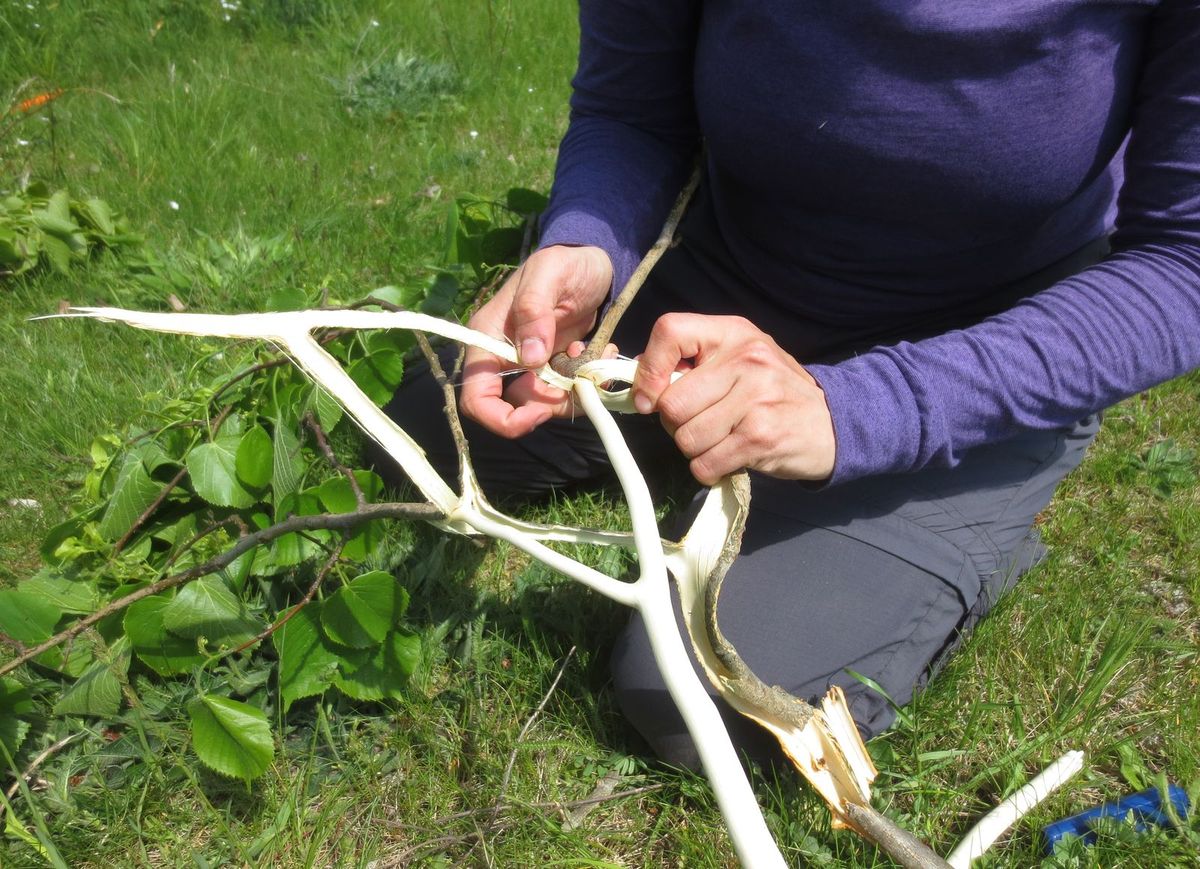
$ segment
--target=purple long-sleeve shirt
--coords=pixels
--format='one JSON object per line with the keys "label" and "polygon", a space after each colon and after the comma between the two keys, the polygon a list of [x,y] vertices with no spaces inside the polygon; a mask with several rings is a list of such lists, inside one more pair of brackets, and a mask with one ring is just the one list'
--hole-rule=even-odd
{"label": "purple long-sleeve shirt", "polygon": [[1200,364],[1200,2],[977,0],[937,3],[874,0],[809,2],[657,0],[581,0],[581,59],[541,244],[596,244],[609,252],[619,288],[651,243],[688,171],[700,137],[706,140],[713,207],[730,252],[762,293],[820,323],[895,322],[968,305],[1113,230],[1111,257],[970,328],[866,352],[839,364],[810,366],[825,392],[839,445],[833,481],[954,464],[965,450],[1026,428],[1060,427]]}

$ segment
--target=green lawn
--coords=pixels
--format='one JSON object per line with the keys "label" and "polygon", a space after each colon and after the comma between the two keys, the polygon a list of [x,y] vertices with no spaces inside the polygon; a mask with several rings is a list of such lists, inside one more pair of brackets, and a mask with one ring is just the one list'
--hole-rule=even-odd
{"label": "green lawn", "polygon": [[[44,271],[0,283],[0,587],[15,585],[39,568],[39,541],[78,504],[94,436],[154,424],[163,407],[224,361],[198,357],[213,344],[79,322],[26,322],[67,302],[165,308],[170,290],[193,311],[256,311],[281,287],[350,300],[379,285],[419,283],[441,259],[446,211],[457,195],[498,196],[512,186],[548,189],[577,47],[573,4],[546,0],[380,0],[374,3],[325,0],[177,0],[57,3],[0,1],[0,106],[59,86],[67,92],[0,138],[0,194],[27,175],[109,201],[147,238],[146,250],[183,273],[170,289],[137,278],[127,262],[104,255],[61,276]],[[76,739],[40,766],[34,788],[12,799],[19,825],[48,839],[70,866],[644,865],[729,865],[733,856],[705,781],[657,766],[619,716],[607,684],[607,650],[625,615],[614,605],[553,576],[503,544],[483,549],[422,529],[395,530],[392,546],[411,554],[403,569],[412,626],[426,636],[423,659],[404,702],[364,704],[333,696],[300,704],[275,724],[276,760],[249,788],[206,771],[191,754],[183,726],[160,714],[140,747],[97,718],[75,720]],[[881,771],[876,802],[944,853],[982,812],[1068,748],[1087,751],[1086,772],[1026,821],[981,865],[1030,866],[1042,860],[1036,831],[1044,823],[1165,778],[1200,791],[1200,377],[1191,375],[1111,409],[1096,446],[1041,520],[1052,556],[1003,601],[892,731],[870,745]],[[851,834],[830,832],[826,810],[793,775],[759,772],[753,779],[773,830],[791,863],[866,866],[891,865]],[[1094,848],[1067,848],[1045,866],[1196,866],[1200,826],[1188,829],[1139,835],[1113,825]],[[610,495],[548,505],[538,515],[565,522],[619,523],[620,510]],[[577,824],[565,825],[562,804],[587,798],[602,780],[634,794],[602,803]],[[45,865],[35,850],[11,832],[0,839],[0,867]],[[135,685],[146,707],[170,708],[170,687],[144,679]],[[565,660],[564,678],[525,737],[517,740]]]}

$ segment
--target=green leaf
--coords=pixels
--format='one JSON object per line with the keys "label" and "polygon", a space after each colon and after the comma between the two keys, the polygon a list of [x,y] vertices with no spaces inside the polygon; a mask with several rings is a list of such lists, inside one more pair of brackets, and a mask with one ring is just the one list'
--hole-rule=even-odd
{"label": "green leaf", "polygon": [[344,475],[326,479],[322,484],[315,488],[315,493],[326,511],[333,513],[351,512],[357,508],[357,502],[349,481]]}
{"label": "green leaf", "polygon": [[501,227],[489,231],[480,239],[480,256],[483,263],[487,265],[496,265],[515,262],[519,255],[523,237],[523,233],[521,229],[513,227]]}
{"label": "green leaf", "polygon": [[350,365],[346,371],[363,392],[377,405],[386,404],[392,397],[402,378],[404,367],[403,356],[393,351],[382,351],[357,360]]}
{"label": "green leaf", "polygon": [[1116,748],[1120,763],[1119,767],[1122,776],[1130,787],[1139,790],[1143,790],[1149,786],[1152,775],[1139,753],[1135,745],[1130,742],[1126,741],[1118,744]]}
{"label": "green leaf", "polygon": [[[293,566],[316,557],[322,552],[321,543],[329,539],[330,531],[311,531],[304,533],[290,533],[277,538],[272,545],[271,552],[276,566]],[[322,512],[318,498],[310,490],[287,496],[280,501],[277,510],[277,522],[291,515],[301,516],[318,515]]]}
{"label": "green leaf", "polygon": [[451,203],[448,209],[444,229],[443,259],[448,263],[460,262],[459,240],[461,236],[460,229],[460,203],[456,201]]}
{"label": "green leaf", "polygon": [[21,746],[30,728],[30,724],[18,716],[32,714],[34,707],[30,691],[14,679],[0,677],[0,742],[8,751],[10,756],[14,756]]}
{"label": "green leaf", "polygon": [[273,312],[302,310],[308,307],[308,302],[306,294],[301,288],[289,287],[274,291],[266,300],[265,310]]}
{"label": "green leaf", "polygon": [[193,486],[201,498],[215,505],[242,509],[253,505],[260,499],[244,487],[237,477],[237,452],[242,438],[237,435],[223,434],[211,442],[196,446],[187,455],[185,460]]}
{"label": "green leaf", "polygon": [[41,239],[41,247],[47,258],[52,269],[61,274],[67,274],[70,268],[71,254],[71,249],[68,243],[57,237],[49,235],[43,235]]}
{"label": "green leaf", "polygon": [[43,211],[33,211],[31,217],[33,224],[44,232],[50,237],[65,241],[81,229],[69,214],[65,216],[53,213],[48,209]]}
{"label": "green leaf", "polygon": [[248,784],[268,769],[274,758],[274,744],[266,715],[260,710],[245,703],[222,697],[207,695],[193,699],[187,706],[191,717],[193,746],[198,757],[204,764],[220,774],[243,780]]}
{"label": "green leaf", "polygon": [[421,312],[434,316],[445,316],[451,311],[458,294],[461,290],[461,286],[456,278],[449,274],[439,273],[433,279],[428,286],[425,299],[421,306]]}
{"label": "green leaf", "polygon": [[412,309],[423,299],[423,292],[418,288],[413,287],[403,288],[389,285],[372,290],[369,295],[372,297],[404,309]]}
{"label": "green leaf", "polygon": [[187,672],[204,662],[207,657],[199,653],[196,642],[169,633],[163,625],[163,613],[172,602],[170,598],[155,596],[135,602],[127,608],[123,623],[126,634],[138,658],[160,675],[169,676]]}
{"label": "green leaf", "polygon": [[242,436],[237,449],[235,466],[237,475],[240,481],[251,489],[262,489],[269,484],[273,471],[273,449],[271,437],[261,425],[255,425]]}
{"label": "green leaf", "polygon": [[[347,541],[343,555],[352,560],[364,562],[384,538],[387,525],[377,519],[359,525]],[[358,506],[348,479],[344,475],[327,480],[318,487],[316,492],[324,509],[332,513],[354,511]],[[359,470],[353,472],[367,501],[372,502],[377,499],[383,488],[382,480],[374,472]]]}
{"label": "green leaf", "polygon": [[544,211],[548,203],[548,197],[541,193],[530,189],[519,187],[509,188],[506,194],[506,207],[512,211],[524,215],[535,214]]}
{"label": "green leaf", "polygon": [[321,621],[326,634],[334,642],[357,650],[380,644],[397,623],[407,608],[408,594],[392,575],[383,571],[374,571],[357,577],[325,600],[321,612]]}
{"label": "green leaf", "polygon": [[115,235],[117,231],[110,207],[105,201],[97,198],[91,198],[84,203],[81,209],[86,219],[102,233],[108,236]]}
{"label": "green leaf", "polygon": [[39,550],[42,557],[48,562],[53,564],[62,561],[63,557],[59,550],[66,542],[81,535],[85,526],[99,514],[99,508],[93,509],[72,517],[51,528],[47,533]]}
{"label": "green leaf", "polygon": [[52,635],[55,626],[63,614],[59,608],[37,596],[24,591],[6,589],[0,591],[0,633],[27,645],[35,645],[49,639]]}
{"label": "green leaf", "polygon": [[301,442],[295,431],[295,426],[291,422],[276,418],[273,428],[273,464],[272,487],[275,503],[279,504],[284,498],[297,490],[305,467],[302,457]]}
{"label": "green leaf", "polygon": [[189,640],[196,640],[203,637],[212,646],[234,646],[248,641],[258,634],[262,627],[249,614],[242,603],[218,576],[206,576],[186,584],[162,612],[163,627],[169,632]]}
{"label": "green leaf", "polygon": [[272,635],[272,641],[279,658],[279,687],[285,714],[295,700],[321,694],[333,684],[339,658],[328,646],[320,628],[320,619],[315,605],[308,605],[298,611]]}
{"label": "green leaf", "polygon": [[18,590],[32,595],[56,607],[63,613],[78,614],[89,614],[98,608],[100,596],[94,580],[81,580],[70,577],[55,568],[44,568],[32,577],[18,584]]}
{"label": "green leaf", "polygon": [[56,865],[49,850],[36,835],[27,828],[16,816],[14,812],[6,812],[4,829],[5,835],[10,836],[22,842],[37,854],[49,865]]}
{"label": "green leaf", "polygon": [[71,222],[70,205],[69,192],[65,189],[60,189],[49,196],[45,210],[47,214],[55,219],[66,222]]}
{"label": "green leaf", "polygon": [[0,264],[5,266],[14,265],[22,261],[23,257],[17,250],[12,237],[0,237]]}
{"label": "green leaf", "polygon": [[343,653],[335,683],[339,690],[351,697],[359,700],[402,699],[405,686],[420,659],[421,640],[417,635],[404,632],[396,632],[389,635],[382,644],[368,650],[348,650]]}
{"label": "green leaf", "polygon": [[163,485],[150,477],[139,457],[131,454],[125,459],[113,488],[113,492],[99,524],[99,532],[105,540],[116,540],[125,534],[160,494]]}
{"label": "green leaf", "polygon": [[65,690],[53,708],[54,715],[79,715],[105,717],[115,716],[121,705],[121,681],[127,676],[130,660],[130,651],[128,639],[123,637],[112,644],[107,651],[106,659],[96,661],[69,687]]}
{"label": "green leaf", "polygon": [[230,564],[221,570],[218,575],[238,594],[244,589],[246,582],[251,574],[256,554],[255,550],[251,549],[241,554]]}
{"label": "green leaf", "polygon": [[314,411],[321,426],[327,433],[332,433],[344,415],[343,409],[333,397],[322,387],[314,383],[308,406]]}

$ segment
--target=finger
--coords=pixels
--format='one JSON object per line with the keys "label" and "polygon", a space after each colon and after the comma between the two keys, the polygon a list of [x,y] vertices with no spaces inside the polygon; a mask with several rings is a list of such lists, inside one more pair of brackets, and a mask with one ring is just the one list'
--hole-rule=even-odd
{"label": "finger", "polygon": [[731,411],[730,402],[724,402],[715,406],[707,408],[699,414],[673,428],[671,435],[680,452],[690,459],[698,457],[712,450],[734,432],[739,421],[736,410]]}
{"label": "finger", "polygon": [[694,478],[703,485],[710,486],[715,485],[724,477],[746,467],[746,459],[735,435],[724,439],[709,450],[693,458],[689,463],[689,468]]}
{"label": "finger", "polygon": [[[707,410],[725,402],[733,391],[738,382],[736,370],[731,366],[710,365],[691,369],[689,373],[667,387],[657,399],[657,410],[661,418],[677,427],[682,426]],[[737,413],[736,405],[725,403],[725,412]]]}
{"label": "finger", "polygon": [[542,406],[516,407],[503,397],[502,365],[504,361],[482,351],[473,348],[468,351],[463,371],[463,382],[460,405],[464,413],[491,431],[505,437],[518,437],[528,433],[550,417],[551,412]]}
{"label": "finger", "polygon": [[514,278],[515,284],[514,295],[510,316],[510,332],[515,338],[521,365],[531,368],[540,367],[548,362],[557,337],[555,311],[561,284],[561,276],[557,269],[539,268],[542,259],[530,258]]}
{"label": "finger", "polygon": [[659,318],[652,330],[645,352],[639,358],[633,388],[635,406],[640,413],[649,413],[655,409],[660,396],[670,383],[670,377],[681,361],[699,355],[703,348],[712,344],[713,340],[707,333],[711,331],[713,318],[687,314],[668,314]]}
{"label": "finger", "polygon": [[569,393],[545,383],[534,372],[528,372],[509,384],[504,393],[505,400],[515,406],[526,405],[544,408],[548,417],[553,416],[563,417],[574,415],[574,409]]}

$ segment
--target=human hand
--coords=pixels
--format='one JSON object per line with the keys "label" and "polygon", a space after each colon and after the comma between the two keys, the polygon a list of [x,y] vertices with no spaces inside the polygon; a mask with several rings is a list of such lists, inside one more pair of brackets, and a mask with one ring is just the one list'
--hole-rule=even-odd
{"label": "human hand", "polygon": [[[470,327],[491,335],[508,337],[517,346],[521,365],[534,370],[547,363],[552,353],[566,349],[581,350],[576,344],[593,326],[598,308],[606,300],[612,281],[612,265],[606,253],[598,247],[551,246],[535,252],[470,320]],[[550,386],[528,371],[505,388],[501,374],[510,364],[478,348],[467,349],[460,405],[466,414],[490,430],[505,437],[520,437],[554,416],[566,416],[572,412],[570,397],[564,391]]]}
{"label": "human hand", "polygon": [[[641,414],[656,411],[678,447],[690,460],[691,473],[700,482],[709,486],[728,474],[747,467],[781,479],[826,480],[833,472],[836,449],[833,425],[824,394],[813,377],[769,336],[743,317],[667,313],[656,322],[633,383],[634,402]],[[689,372],[672,384],[669,377],[677,370]]]}

